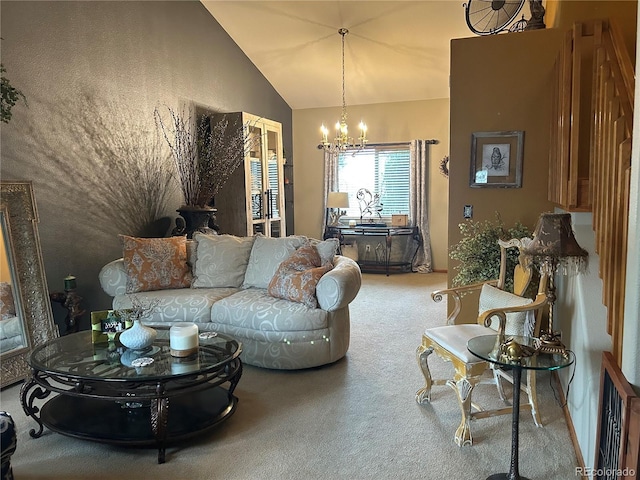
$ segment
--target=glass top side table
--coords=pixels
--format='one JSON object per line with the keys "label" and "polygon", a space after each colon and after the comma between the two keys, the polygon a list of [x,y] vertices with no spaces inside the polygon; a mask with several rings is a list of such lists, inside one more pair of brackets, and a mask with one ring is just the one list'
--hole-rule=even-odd
{"label": "glass top side table", "polygon": [[[527,369],[553,371],[566,367],[574,363],[575,357],[573,353],[568,350],[566,355],[558,354],[537,353],[519,358],[518,360],[510,361],[500,356],[499,351],[502,338],[497,335],[477,336],[468,341],[467,348],[473,354],[484,360],[503,367],[511,368],[513,373],[512,424],[512,439],[510,468],[508,473],[491,474],[486,480],[529,480],[519,475],[518,442],[520,399],[521,375],[523,369]],[[533,338],[516,336],[507,336],[506,340],[512,340],[525,348],[534,348]]]}

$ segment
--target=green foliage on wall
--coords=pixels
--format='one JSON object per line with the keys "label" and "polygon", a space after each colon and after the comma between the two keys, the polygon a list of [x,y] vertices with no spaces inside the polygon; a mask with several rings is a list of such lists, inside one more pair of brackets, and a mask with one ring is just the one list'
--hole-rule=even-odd
{"label": "green foliage on wall", "polygon": [[[453,268],[458,272],[452,281],[454,286],[462,286],[484,281],[498,279],[500,267],[500,247],[497,243],[498,239],[507,240],[515,238],[531,237],[531,232],[527,227],[518,222],[514,226],[506,228],[498,213],[494,222],[487,220],[478,222],[471,220],[458,224],[462,239],[451,248],[450,257],[461,262]],[[507,251],[507,268],[506,289],[513,292],[513,271],[518,261],[518,250],[510,247]]]}

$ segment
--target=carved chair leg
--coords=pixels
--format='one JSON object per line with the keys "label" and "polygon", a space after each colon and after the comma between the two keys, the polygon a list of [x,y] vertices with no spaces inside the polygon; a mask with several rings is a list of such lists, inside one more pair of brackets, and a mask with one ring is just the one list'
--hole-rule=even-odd
{"label": "carved chair leg", "polygon": [[425,379],[425,386],[416,392],[416,402],[420,404],[431,401],[430,395],[433,382],[428,365],[428,357],[433,352],[433,348],[420,345],[417,349],[416,356],[419,366]]}
{"label": "carved chair leg", "polygon": [[531,407],[531,411],[534,422],[537,427],[542,427],[542,423],[540,417],[538,409],[537,395],[536,382],[536,375],[535,371],[531,370],[527,370],[527,391],[528,395],[529,403]]}
{"label": "carved chair leg", "polygon": [[472,445],[472,438],[470,426],[471,412],[471,395],[474,387],[474,383],[469,382],[465,377],[456,382],[450,381],[447,383],[456,391],[462,415],[461,423],[455,433],[454,441],[460,447]]}

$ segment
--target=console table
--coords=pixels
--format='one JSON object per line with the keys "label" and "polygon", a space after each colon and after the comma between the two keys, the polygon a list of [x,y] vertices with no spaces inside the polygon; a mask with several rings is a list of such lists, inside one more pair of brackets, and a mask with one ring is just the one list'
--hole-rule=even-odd
{"label": "console table", "polygon": [[339,239],[341,245],[356,244],[358,253],[357,261],[362,271],[375,273],[384,272],[387,276],[391,272],[411,272],[412,264],[421,242],[421,238],[418,227],[399,227],[359,225],[354,227],[339,225],[328,225],[325,230],[323,239],[334,238]]}

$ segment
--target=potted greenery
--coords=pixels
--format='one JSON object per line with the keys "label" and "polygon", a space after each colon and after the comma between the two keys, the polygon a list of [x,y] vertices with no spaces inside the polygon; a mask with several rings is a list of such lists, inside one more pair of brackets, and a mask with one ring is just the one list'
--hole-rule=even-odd
{"label": "potted greenery", "polygon": [[[515,238],[531,237],[531,232],[527,227],[518,222],[512,227],[506,228],[498,213],[496,213],[496,221],[475,221],[471,220],[458,224],[462,236],[461,240],[453,246],[450,252],[450,257],[460,263],[453,268],[458,271],[452,282],[453,286],[467,285],[479,282],[498,279],[500,271],[500,247],[497,243],[498,239],[507,240]],[[513,291],[513,272],[518,262],[518,249],[507,249],[507,275],[505,281],[507,290]]]}
{"label": "potted greenery", "polygon": [[164,120],[158,108],[153,111],[157,127],[162,133],[170,149],[175,165],[180,186],[184,199],[184,205],[177,210],[185,221],[176,220],[177,227],[174,233],[181,234],[186,233],[189,238],[197,231],[210,232],[213,225],[216,210],[212,205],[215,196],[237,168],[241,165],[245,157],[258,139],[254,136],[248,134],[249,125],[229,124],[228,118],[223,115],[215,122],[213,116],[205,114],[196,115],[191,111],[177,112],[167,106],[168,120]]}

